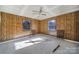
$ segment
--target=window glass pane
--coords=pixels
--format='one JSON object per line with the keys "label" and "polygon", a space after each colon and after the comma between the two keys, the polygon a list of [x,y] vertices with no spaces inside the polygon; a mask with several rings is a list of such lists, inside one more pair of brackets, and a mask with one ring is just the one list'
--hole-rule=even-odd
{"label": "window glass pane", "polygon": [[56,29],[56,20],[50,20],[52,21],[48,21],[48,30],[55,31]]}
{"label": "window glass pane", "polygon": [[30,30],[30,21],[23,21],[23,29],[26,30]]}

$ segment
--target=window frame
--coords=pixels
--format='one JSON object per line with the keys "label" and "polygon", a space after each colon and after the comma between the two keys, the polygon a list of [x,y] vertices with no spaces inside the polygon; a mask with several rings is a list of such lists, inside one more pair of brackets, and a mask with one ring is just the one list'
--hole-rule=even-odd
{"label": "window frame", "polygon": [[[29,20],[24,20],[22,23],[23,30],[31,30],[31,21]],[[30,24],[26,26],[29,26],[29,29],[28,27],[24,28],[24,22],[28,22]]]}
{"label": "window frame", "polygon": [[[49,20],[48,22],[48,31],[56,31],[56,20]],[[49,23],[53,21],[55,24],[54,25],[50,25]],[[52,27],[53,26],[53,29],[50,29],[50,27]]]}

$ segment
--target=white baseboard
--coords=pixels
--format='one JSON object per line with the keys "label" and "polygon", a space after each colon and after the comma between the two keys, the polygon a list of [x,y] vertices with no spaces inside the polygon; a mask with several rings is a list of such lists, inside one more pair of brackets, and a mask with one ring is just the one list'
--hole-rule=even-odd
{"label": "white baseboard", "polygon": [[79,42],[67,39],[63,39],[66,41],[74,43],[79,43]]}

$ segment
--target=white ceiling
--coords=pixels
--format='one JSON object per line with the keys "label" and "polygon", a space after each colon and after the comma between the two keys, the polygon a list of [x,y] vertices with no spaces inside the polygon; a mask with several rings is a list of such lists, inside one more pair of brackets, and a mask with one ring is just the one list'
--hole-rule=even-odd
{"label": "white ceiling", "polygon": [[[22,16],[24,16],[37,19],[41,20],[47,18],[52,17],[66,13],[67,13],[79,10],[79,6],[77,5],[0,5],[0,11],[2,11],[14,14]],[[40,7],[41,6],[42,6],[44,11],[47,12],[46,15],[47,16],[40,15],[38,18],[38,14],[33,14],[32,10],[34,10],[38,11]]]}

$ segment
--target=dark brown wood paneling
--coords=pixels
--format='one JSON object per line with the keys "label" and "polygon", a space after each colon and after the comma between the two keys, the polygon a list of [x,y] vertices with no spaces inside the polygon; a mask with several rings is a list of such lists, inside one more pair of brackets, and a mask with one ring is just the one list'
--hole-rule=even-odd
{"label": "dark brown wood paneling", "polygon": [[75,33],[76,31],[75,37],[76,35],[76,39],[74,40],[79,41],[79,11],[78,11],[76,12],[75,13],[75,20],[76,18],[75,22],[77,23],[75,23],[76,25],[75,27],[76,29]]}

